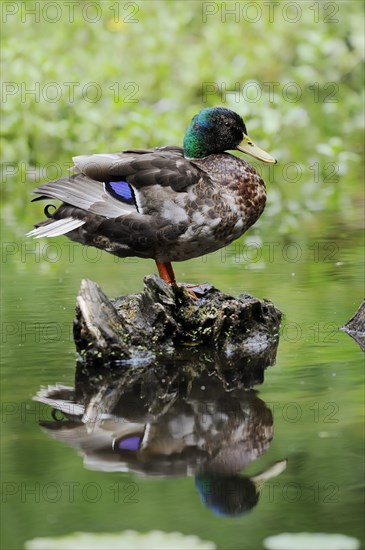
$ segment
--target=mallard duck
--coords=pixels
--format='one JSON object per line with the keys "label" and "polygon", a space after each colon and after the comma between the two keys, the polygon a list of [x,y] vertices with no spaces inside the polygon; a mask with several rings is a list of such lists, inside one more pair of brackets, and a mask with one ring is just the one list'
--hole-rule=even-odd
{"label": "mallard duck", "polygon": [[74,241],[99,248],[119,257],[131,256],[155,259],[160,277],[171,284],[177,282],[170,262],[186,260],[216,251],[238,238],[254,224],[264,210],[266,199],[266,190],[264,182],[255,169],[242,159],[225,152],[229,150],[239,150],[267,163],[276,163],[275,159],[261,149],[248,137],[246,127],[241,117],[229,109],[217,107],[202,109],[192,120],[185,134],[183,147],[168,146],[146,149],[129,149],[118,153],[75,156],[72,175],[41,185],[33,191],[40,196],[33,201],[52,198],[64,201],[53,213],[49,213],[49,205],[44,209],[48,219],[37,223],[29,235],[38,238],[65,235]]}

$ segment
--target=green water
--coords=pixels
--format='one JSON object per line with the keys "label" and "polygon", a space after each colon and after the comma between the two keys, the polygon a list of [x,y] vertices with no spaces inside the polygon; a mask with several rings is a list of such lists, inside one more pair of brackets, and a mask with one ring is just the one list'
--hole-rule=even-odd
{"label": "green water", "polygon": [[[2,505],[7,518],[2,527],[3,549],[21,549],[25,541],[37,537],[64,535],[77,531],[96,532],[114,532],[129,529],[145,532],[154,529],[198,535],[201,539],[214,541],[218,548],[259,549],[265,536],[283,532],[309,532],[342,533],[363,540],[362,515],[363,478],[363,354],[355,342],[346,334],[338,330],[354,313],[363,298],[362,233],[354,227],[344,227],[338,232],[336,216],[326,216],[322,229],[306,227],[306,240],[299,233],[283,240],[275,231],[261,233],[261,244],[252,234],[221,253],[175,265],[178,279],[191,282],[208,281],[227,293],[238,294],[245,291],[261,298],[270,298],[284,313],[276,365],[266,371],[264,385],[257,386],[258,396],[272,411],[274,418],[274,438],[269,449],[242,473],[252,477],[279,460],[288,459],[285,472],[264,484],[257,504],[248,514],[235,518],[219,517],[201,503],[192,477],[149,477],[130,473],[93,471],[84,467],[82,457],[68,445],[49,437],[39,426],[39,421],[51,420],[50,411],[31,400],[39,388],[56,382],[74,386],[75,354],[71,331],[76,295],[82,278],[88,277],[98,282],[109,296],[142,290],[143,275],[155,270],[152,262],[139,260],[115,261],[113,257],[72,245],[70,250],[64,237],[39,243],[17,240],[10,230],[3,246],[3,281],[7,289],[2,302],[2,463]],[[125,498],[131,486],[136,498]]]}

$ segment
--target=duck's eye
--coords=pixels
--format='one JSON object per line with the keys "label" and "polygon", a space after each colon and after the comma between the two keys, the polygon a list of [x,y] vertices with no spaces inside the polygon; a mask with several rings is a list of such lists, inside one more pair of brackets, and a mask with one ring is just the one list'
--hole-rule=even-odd
{"label": "duck's eye", "polygon": [[230,122],[226,121],[224,122],[225,126],[229,127],[230,126]]}

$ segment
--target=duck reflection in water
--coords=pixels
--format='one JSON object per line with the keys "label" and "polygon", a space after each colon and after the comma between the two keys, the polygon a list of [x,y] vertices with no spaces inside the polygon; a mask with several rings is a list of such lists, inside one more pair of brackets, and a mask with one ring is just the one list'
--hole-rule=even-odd
{"label": "duck reflection in water", "polygon": [[34,399],[52,407],[54,420],[41,422],[42,428],[50,435],[71,445],[82,452],[86,468],[108,472],[133,472],[138,475],[168,477],[195,476],[195,486],[204,505],[216,514],[231,517],[242,515],[258,503],[261,485],[268,479],[281,473],[286,468],[286,460],[277,461],[264,471],[253,477],[247,477],[241,473],[249,464],[259,458],[269,447],[273,437],[273,418],[270,410],[250,386],[255,379],[263,380],[263,372],[257,372],[253,378],[252,363],[247,386],[242,379],[239,388],[227,390],[227,385],[211,367],[198,376],[187,374],[195,371],[188,368],[181,369],[170,378],[150,369],[130,367],[120,370],[108,369],[106,374],[84,372],[79,365],[76,377],[76,389],[59,385],[40,390]]}

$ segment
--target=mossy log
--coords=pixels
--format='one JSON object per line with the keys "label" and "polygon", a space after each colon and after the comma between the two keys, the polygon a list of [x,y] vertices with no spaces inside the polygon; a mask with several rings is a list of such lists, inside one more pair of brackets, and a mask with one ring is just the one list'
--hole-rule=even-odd
{"label": "mossy log", "polygon": [[109,300],[97,284],[89,280],[83,280],[77,300],[76,317],[74,324],[74,337],[78,353],[86,364],[95,366],[108,363],[126,362],[138,364],[169,362],[175,366],[178,362],[194,355],[201,361],[213,360],[224,364],[224,368],[235,365],[244,358],[261,362],[261,368],[273,363],[278,342],[281,313],[270,301],[257,299],[245,293],[236,298],[226,294],[209,285],[199,291],[204,295],[199,299],[193,299],[184,286],[170,286],[154,274],[145,278],[143,292]]}

